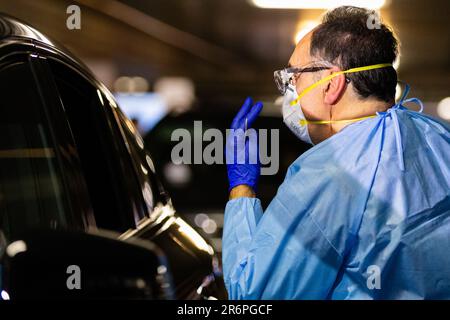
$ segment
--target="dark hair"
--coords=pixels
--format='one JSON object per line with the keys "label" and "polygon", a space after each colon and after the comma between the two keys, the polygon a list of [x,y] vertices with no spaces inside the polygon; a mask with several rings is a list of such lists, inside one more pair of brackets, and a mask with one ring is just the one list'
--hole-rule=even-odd
{"label": "dark hair", "polygon": [[[382,24],[375,12],[367,9],[349,6],[342,6],[327,12],[323,18],[322,23],[313,31],[310,51],[311,55],[336,64],[343,70],[382,63],[393,63],[398,53],[398,43],[392,31],[386,25]],[[359,96],[366,98],[372,96],[387,102],[394,99],[397,80],[397,74],[393,67],[377,69],[347,74],[347,78],[352,82],[355,89]],[[378,23],[371,25],[376,17]]]}

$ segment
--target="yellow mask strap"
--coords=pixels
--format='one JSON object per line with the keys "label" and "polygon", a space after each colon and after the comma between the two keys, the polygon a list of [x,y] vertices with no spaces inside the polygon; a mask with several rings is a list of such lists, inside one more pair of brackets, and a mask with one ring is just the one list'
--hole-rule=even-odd
{"label": "yellow mask strap", "polygon": [[303,126],[309,124],[321,124],[340,123],[350,123],[360,121],[365,119],[372,118],[376,117],[376,115],[370,115],[372,116],[367,116],[353,119],[349,120],[318,120],[316,121],[303,119],[299,120],[299,124]]}
{"label": "yellow mask strap", "polygon": [[392,66],[392,64],[390,63],[382,63],[384,64],[379,64],[361,67],[353,68],[344,71],[340,71],[332,74],[322,79],[308,87],[298,96],[298,98],[291,102],[291,106],[297,104],[302,97],[315,88],[321,84],[326,82],[339,75],[344,74],[353,73],[370,70],[388,67]]}

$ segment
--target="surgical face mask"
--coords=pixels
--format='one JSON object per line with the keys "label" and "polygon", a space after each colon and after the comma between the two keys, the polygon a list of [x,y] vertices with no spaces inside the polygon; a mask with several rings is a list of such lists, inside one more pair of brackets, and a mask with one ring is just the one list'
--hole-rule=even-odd
{"label": "surgical face mask", "polygon": [[393,66],[389,63],[381,64],[360,67],[334,73],[320,80],[303,90],[300,95],[298,95],[295,87],[290,84],[286,86],[286,90],[284,96],[282,110],[284,122],[291,131],[301,140],[307,143],[314,145],[310,137],[307,124],[309,123],[320,124],[343,123],[350,123],[360,121],[369,118],[376,117],[374,116],[368,116],[354,119],[342,120],[322,120],[310,121],[305,118],[300,102],[300,99],[309,92],[321,84],[326,82],[339,75],[343,74],[359,72],[381,68],[390,67]]}
{"label": "surgical face mask", "polygon": [[303,113],[300,103],[293,104],[293,102],[297,100],[298,96],[296,88],[290,85],[287,89],[285,93],[283,101],[282,110],[283,120],[286,125],[299,139],[309,144],[313,144],[309,134],[307,125],[306,123],[307,121]]}

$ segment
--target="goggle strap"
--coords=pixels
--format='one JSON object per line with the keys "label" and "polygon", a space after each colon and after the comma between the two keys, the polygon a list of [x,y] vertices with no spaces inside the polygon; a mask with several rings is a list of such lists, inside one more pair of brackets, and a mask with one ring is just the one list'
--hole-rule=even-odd
{"label": "goggle strap", "polygon": [[384,64],[379,64],[361,67],[353,68],[344,71],[340,71],[332,74],[320,80],[304,90],[298,97],[298,98],[291,102],[291,106],[297,104],[300,99],[309,92],[321,84],[326,82],[339,75],[344,74],[353,73],[370,70],[388,67],[392,66],[392,64],[390,63],[382,63]]}

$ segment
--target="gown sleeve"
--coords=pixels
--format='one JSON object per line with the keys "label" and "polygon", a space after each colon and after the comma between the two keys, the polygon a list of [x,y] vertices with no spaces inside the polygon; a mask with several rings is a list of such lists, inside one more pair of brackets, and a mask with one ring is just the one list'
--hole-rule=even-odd
{"label": "gown sleeve", "polygon": [[303,198],[298,196],[301,192],[296,185],[295,180],[291,180],[280,187],[277,195],[264,213],[259,199],[253,198],[238,198],[229,201],[226,206],[223,239],[223,265],[225,281],[230,299],[323,299],[327,298],[337,277],[343,259],[340,253],[328,238],[331,233],[343,231],[337,224],[332,232],[323,230],[312,215]]}

